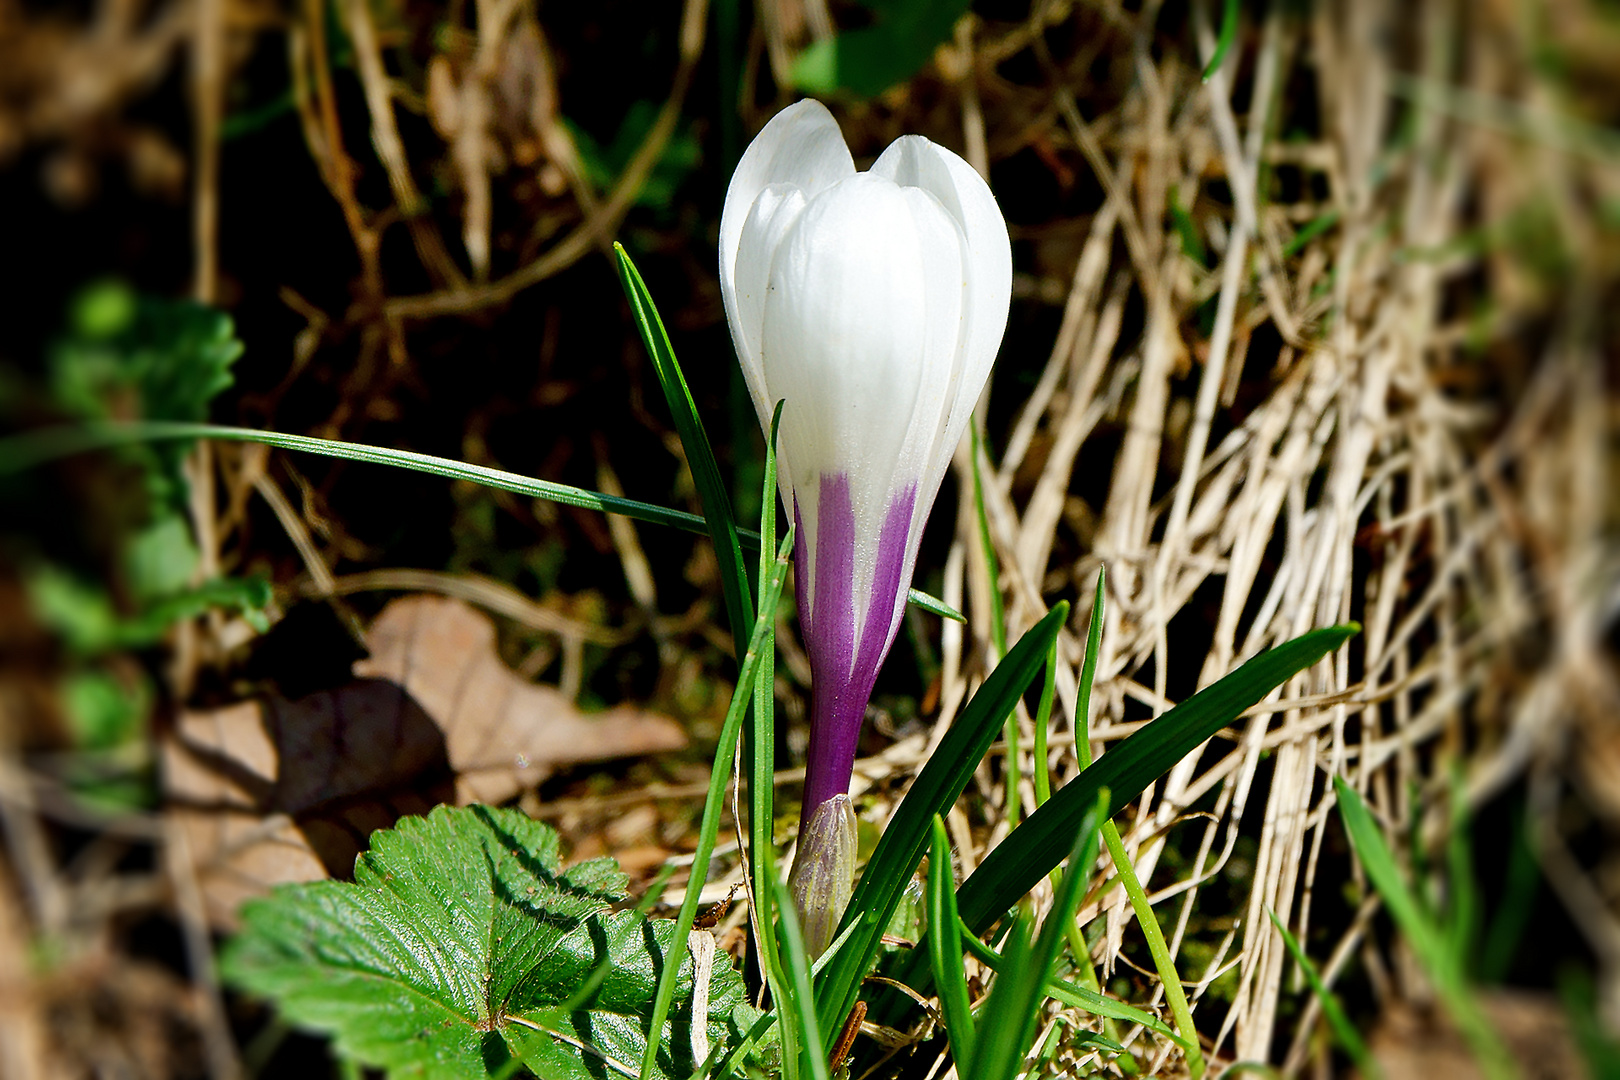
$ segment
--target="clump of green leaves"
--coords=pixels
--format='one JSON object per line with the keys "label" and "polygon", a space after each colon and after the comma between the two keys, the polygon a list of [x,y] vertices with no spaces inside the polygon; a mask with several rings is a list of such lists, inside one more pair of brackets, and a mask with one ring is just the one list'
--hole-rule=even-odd
{"label": "clump of green leaves", "polygon": [[[155,645],[178,622],[217,608],[240,613],[256,626],[267,628],[263,610],[270,600],[269,584],[260,578],[198,577],[201,558],[187,517],[190,488],[183,468],[190,441],[132,444],[120,450],[120,459],[132,468],[143,493],[136,520],[116,539],[111,586],[92,580],[46,555],[26,563],[25,580],[35,617],[58,634],[70,657],[60,685],[70,732],[83,755],[69,781],[82,795],[118,806],[143,801],[142,785],[135,777],[146,767],[145,720],[155,693],[138,666],[116,663],[113,653]],[[105,282],[85,288],[72,303],[66,331],[50,351],[48,371],[53,407],[90,423],[135,419],[195,422],[206,419],[211,401],[232,383],[231,367],[244,349],[227,314],[194,303],[141,296],[119,282]]]}
{"label": "clump of green leaves", "polygon": [[331,1035],[336,1051],[353,1062],[401,1075],[444,1079],[511,1075],[520,1063],[540,1077],[583,1080],[610,1072],[633,1076],[647,1046],[646,1018],[660,972],[676,956],[675,1008],[659,1030],[651,1080],[689,1075],[695,1067],[691,1048],[725,1047],[759,1016],[744,1000],[743,982],[722,953],[705,974],[706,1009],[694,1018],[694,964],[684,941],[674,948],[674,923],[611,909],[625,898],[626,879],[612,859],[594,859],[562,871],[556,831],[516,811],[479,807],[437,809],[372,835],[370,850],[357,859],[353,883],[329,881],[286,888],[243,909],[244,928],[223,956],[223,971],[234,984],[275,1001],[286,1020]]}

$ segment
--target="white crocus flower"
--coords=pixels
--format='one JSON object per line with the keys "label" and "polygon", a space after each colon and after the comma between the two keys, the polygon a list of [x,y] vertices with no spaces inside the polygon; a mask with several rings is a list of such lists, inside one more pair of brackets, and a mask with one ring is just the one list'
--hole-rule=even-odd
{"label": "white crocus flower", "polygon": [[[770,121],[744,153],[727,192],[720,228],[720,280],[731,333],[760,422],[767,432],[776,401],[785,399],[778,450],[782,496],[797,522],[797,583],[800,618],[815,680],[797,878],[817,872],[807,862],[820,859],[847,899],[853,864],[853,816],[847,812],[847,793],[860,727],[879,667],[898,630],[925,520],[987,377],[1005,328],[1010,304],[1011,254],[1006,224],[986,183],[962,158],[918,135],[892,143],[866,173],[857,172],[833,116],[820,103],[806,99],[784,110]],[[825,944],[825,912],[805,912],[807,937]]]}

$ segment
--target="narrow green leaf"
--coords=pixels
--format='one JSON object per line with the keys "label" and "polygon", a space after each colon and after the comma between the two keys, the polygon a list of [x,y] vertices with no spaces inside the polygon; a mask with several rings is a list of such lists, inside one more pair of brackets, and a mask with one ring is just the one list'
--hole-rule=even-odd
{"label": "narrow green leaf", "polygon": [[932,820],[932,841],[928,882],[928,922],[938,930],[928,935],[929,953],[953,1061],[957,1063],[959,1075],[966,1075],[967,1065],[973,1061],[976,1043],[976,1027],[964,974],[959,936],[952,931],[958,924],[955,906],[955,883],[951,868],[951,849],[944,825],[939,815],[935,814]]}
{"label": "narrow green leaf", "polygon": [[1364,1080],[1380,1080],[1383,1071],[1338,1000],[1322,979],[1316,967],[1297,940],[1289,931],[1271,907],[1267,906],[1267,914],[1282,937],[1286,946],[1300,968],[1319,1003],[1335,1039],[1350,1057]]}
{"label": "narrow green leaf", "polygon": [[1058,864],[1079,821],[1101,789],[1109,788],[1111,817],[1172,766],[1293,675],[1317,662],[1360,630],[1353,624],[1313,631],[1258,656],[1133,734],[1072,780],[996,847],[958,891],[958,906],[967,925],[980,933]]}
{"label": "narrow green leaf", "polygon": [[1339,209],[1332,209],[1318,216],[1305,224],[1284,247],[1280,256],[1286,260],[1299,252],[1315,239],[1338,223],[1341,215]]}
{"label": "narrow green leaf", "polygon": [[1090,702],[1100,653],[1107,579],[1105,566],[1099,568],[1088,626],[1087,640],[1078,687],[1075,722],[1076,730],[1085,729],[1086,737],[1077,740],[1076,750],[1082,771],[1091,767],[1092,760],[1089,736]]}
{"label": "narrow green leaf", "polygon": [[1024,1055],[1019,1039],[1024,1020],[1023,1012],[1032,1005],[1045,982],[1032,960],[1031,915],[1022,904],[1012,920],[1001,954],[1001,963],[989,997],[983,1007],[981,1031],[975,1055],[964,1074],[979,1080],[1010,1080],[1019,1071]]}
{"label": "narrow green leaf", "polygon": [[811,1080],[829,1080],[827,1056],[820,1048],[823,1043],[818,1022],[811,980],[811,969],[792,901],[786,886],[773,873],[771,877],[776,907],[780,914],[778,925],[782,958],[788,979],[789,992],[777,998],[775,1004],[779,1011],[790,1010],[793,1022],[799,1033],[798,1046],[801,1051],[801,1066],[807,1069]]}
{"label": "narrow green leaf", "polygon": [[1334,777],[1334,783],[1340,813],[1351,843],[1373,887],[1419,959],[1432,973],[1449,979],[1451,973],[1447,950],[1439,930],[1422,910],[1416,897],[1408,887],[1389,846],[1360,795],[1340,777]]}
{"label": "narrow green leaf", "polygon": [[[773,894],[770,883],[776,855],[774,840],[774,674],[775,670],[774,613],[759,612],[758,618],[767,624],[754,683],[754,702],[746,754],[750,769],[748,787],[751,885],[755,908],[749,913],[763,954],[762,971],[781,974],[772,931],[771,909]],[[774,545],[777,496],[777,438],[784,401],[778,401],[774,409],[762,480],[760,533],[763,542]],[[758,580],[766,580],[768,569],[762,553]]]}
{"label": "narrow green leaf", "polygon": [[[738,683],[722,727],[693,859],[691,877],[675,924],[677,941],[684,943],[692,926],[716,838],[725,801],[724,794],[742,724],[752,697],[752,681],[765,638],[774,622],[774,613],[784,581],[793,539],[791,525],[782,541],[768,580],[762,583],[761,611],[771,613],[757,622],[741,661]],[[672,967],[660,975],[653,1001],[651,1030],[660,1030],[675,995],[675,975]],[[641,1060],[642,1076],[651,1076],[657,1049],[656,1043],[649,1043]]]}
{"label": "narrow green leaf", "polygon": [[966,624],[966,617],[963,613],[939,599],[911,587],[907,593],[909,603],[931,613],[958,623]]}
{"label": "narrow green leaf", "polygon": [[1465,784],[1460,767],[1453,767],[1450,778],[1449,791],[1450,822],[1447,840],[1448,860],[1448,900],[1445,933],[1451,966],[1461,974],[1472,976],[1479,951],[1481,922],[1478,888],[1472,861],[1470,815]]}
{"label": "narrow green leaf", "polygon": [[1188,1068],[1192,1080],[1201,1080],[1207,1068],[1183,985],[1146,891],[1136,874],[1134,865],[1125,849],[1116,825],[1109,819],[1102,827],[1102,835],[1120,882],[1129,900],[1164,990],[1167,1004],[1182,1036],[1182,1045],[1186,1052]]}
{"label": "narrow green leaf", "polygon": [[1504,1080],[1518,1075],[1517,1068],[1466,981],[1442,931],[1422,909],[1400,871],[1393,854],[1359,794],[1339,776],[1333,779],[1341,816],[1352,845],[1368,877],[1419,962],[1423,966],[1485,1075],[1493,1080]]}
{"label": "narrow green leaf", "polygon": [[[1070,1007],[1081,1009],[1093,1015],[1126,1023],[1137,1024],[1184,1047],[1184,1041],[1176,1031],[1152,1014],[1088,988],[1079,986],[1064,980],[1049,978],[1043,989],[1046,995]],[[958,919],[959,939],[979,961],[994,970],[999,970],[1001,962],[999,956],[979,939]]]}
{"label": "narrow green leaf", "polygon": [[746,649],[753,627],[752,599],[726,486],[658,311],[641,276],[621,244],[613,244],[617,269],[635,320],[662,387],[693,476],[719,564],[722,590],[738,656]]}
{"label": "narrow green leaf", "polygon": [[[1096,856],[1099,825],[1106,820],[1107,794],[1104,790],[1081,820],[1069,853],[1069,863],[1038,939],[1022,963],[1003,968],[983,1012],[981,1048],[967,1073],[979,1080],[1010,1080],[1019,1070],[1035,1032],[1047,984],[1064,941],[1066,930],[1080,901]],[[956,926],[954,918],[948,922],[931,922],[931,926]],[[1013,938],[1016,944],[1021,931],[1015,926]]]}
{"label": "narrow green leaf", "polygon": [[1201,82],[1207,82],[1221,67],[1235,39],[1238,18],[1239,0],[1225,0],[1221,25],[1215,50],[1201,75]]}
{"label": "narrow green leaf", "polygon": [[1050,797],[1051,771],[1048,759],[1048,734],[1055,693],[1055,679],[1057,660],[1056,643],[1055,639],[1048,652],[1041,696],[1035,719],[1035,727],[1033,753],[1033,782],[1036,807],[1043,805]]}
{"label": "narrow green leaf", "polygon": [[[933,815],[945,813],[959,796],[1014,705],[1039,672],[1047,652],[1067,617],[1067,604],[1060,602],[1009,651],[969,702],[918,775],[878,842],[848,905],[840,930],[857,921],[860,927],[849,945],[819,979],[817,1005],[823,1032],[840,1024],[853,1006],[861,982],[876,955],[883,934],[928,845]],[[918,949],[911,958],[926,973],[926,952]]]}
{"label": "narrow green leaf", "polygon": [[[63,457],[135,443],[205,438],[225,442],[252,442],[315,455],[397,467],[572,506],[619,515],[704,536],[712,535],[709,522],[703,516],[437,456],[378,446],[224,425],[162,421],[100,422],[50,427],[0,439],[0,476],[16,474]],[[915,589],[908,589],[908,602],[942,617],[964,624],[966,616],[940,599]],[[756,532],[738,529],[738,542],[751,550],[759,550],[761,540]]]}

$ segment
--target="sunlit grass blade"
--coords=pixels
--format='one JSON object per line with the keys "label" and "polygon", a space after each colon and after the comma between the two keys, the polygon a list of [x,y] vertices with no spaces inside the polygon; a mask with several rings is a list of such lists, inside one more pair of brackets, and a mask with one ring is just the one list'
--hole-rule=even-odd
{"label": "sunlit grass blade", "polygon": [[1044,981],[1032,961],[1031,914],[1021,905],[1012,921],[1000,955],[1001,963],[989,997],[983,1008],[982,1027],[974,1058],[965,1069],[958,1067],[959,1074],[979,1080],[1011,1080],[1022,1064],[1025,1048],[1018,1044],[1024,1018],[1017,1011],[1033,1007]]}
{"label": "sunlit grass blade", "polygon": [[[767,580],[761,583],[761,615],[741,660],[738,683],[721,730],[693,858],[691,875],[677,919],[671,956],[666,957],[655,992],[649,1031],[660,1032],[673,1000],[680,955],[692,926],[710,859],[712,855],[725,802],[724,795],[738,737],[752,697],[752,679],[781,594],[793,541],[793,529],[789,526]],[[654,1075],[658,1040],[650,1037],[642,1064],[642,1075]]]}
{"label": "sunlit grass blade", "polygon": [[[764,641],[754,679],[752,722],[747,741],[750,869],[752,877],[750,896],[754,906],[750,913],[761,953],[761,972],[772,971],[777,964],[770,912],[773,893],[770,883],[776,855],[774,843],[774,701],[775,659],[774,616],[764,618]],[[764,545],[774,545],[776,532],[777,480],[776,442],[784,402],[778,400],[774,410],[762,477],[760,531],[762,542],[758,580],[765,580],[769,570]]]}
{"label": "sunlit grass blade", "polygon": [[[703,536],[711,536],[710,523],[702,516],[678,510],[428,454],[385,447],[225,425],[163,421],[96,422],[48,427],[0,439],[0,476],[16,474],[60,458],[136,443],[200,439],[256,443],[320,456],[397,467],[590,510],[610,513]],[[908,603],[955,622],[965,622],[965,615],[941,600],[915,589],[908,589]],[[739,528],[735,534],[742,547],[756,551],[762,546],[757,532]]]}
{"label": "sunlit grass blade", "polygon": [[936,615],[958,623],[966,623],[966,618],[963,613],[939,599],[914,588],[909,588],[907,593],[908,603]]}
{"label": "sunlit grass blade", "polygon": [[[1018,1072],[1033,1037],[1052,970],[1061,950],[1068,926],[1080,901],[1096,855],[1098,828],[1105,819],[1108,796],[1103,790],[1081,821],[1069,853],[1069,864],[1041,932],[1022,965],[1010,960],[1000,973],[982,1015],[980,1048],[965,1074],[979,1080],[1008,1080]],[[1021,935],[1022,916],[1012,932],[1014,950]],[[954,919],[948,923],[931,922],[931,926],[956,926]]]}
{"label": "sunlit grass blade", "polygon": [[1050,797],[1051,772],[1048,760],[1048,743],[1049,727],[1055,695],[1055,681],[1057,659],[1056,644],[1055,640],[1048,652],[1041,696],[1036,714],[1033,750],[1033,784],[1036,807],[1044,804]]}
{"label": "sunlit grass blade", "polygon": [[1431,920],[1408,885],[1382,833],[1358,792],[1338,776],[1333,778],[1341,817],[1355,853],[1370,881],[1418,961],[1422,965],[1485,1075],[1493,1080],[1504,1080],[1518,1075],[1518,1071],[1466,981],[1443,930]]}
{"label": "sunlit grass blade", "polygon": [[788,981],[788,991],[774,1003],[777,1011],[791,1011],[792,1021],[800,1033],[801,1065],[812,1080],[829,1080],[828,1062],[820,1032],[812,990],[810,965],[792,902],[786,886],[772,874],[772,881],[776,907],[780,915],[778,924],[782,958]]}
{"label": "sunlit grass blade", "polygon": [[964,923],[981,933],[1059,863],[1081,818],[1103,788],[1110,790],[1110,817],[1135,798],[1154,780],[1293,675],[1317,662],[1360,630],[1354,623],[1311,632],[1259,655],[1129,737],[1064,786],[987,856],[958,892],[958,904]]}
{"label": "sunlit grass blade", "polygon": [[[1109,818],[1101,824],[1100,833],[1121,884],[1127,895],[1164,988],[1166,1000],[1182,1038],[1180,1043],[1186,1054],[1189,1072],[1193,1080],[1202,1078],[1206,1067],[1197,1031],[1180,977],[1144,888],[1126,851],[1115,823]],[[1089,731],[1089,699],[1094,680],[1106,595],[1106,574],[1100,570],[1094,600],[1080,696],[1074,721],[1077,755],[1083,772],[1092,766]]]}
{"label": "sunlit grass blade", "polygon": [[[1138,1024],[1160,1036],[1184,1046],[1183,1038],[1172,1028],[1150,1013],[1085,987],[1058,978],[1049,978],[1042,989],[1046,995],[1068,1006],[1083,1010],[1093,1015],[1130,1024]],[[993,970],[999,970],[1000,957],[958,920],[959,940],[975,958]]]}
{"label": "sunlit grass blade", "polygon": [[[1021,695],[1037,675],[1052,643],[1067,617],[1067,604],[1060,602],[1008,652],[969,702],[918,775],[878,842],[848,905],[840,931],[857,919],[860,927],[849,945],[819,979],[817,1004],[823,1032],[837,1027],[853,1006],[860,983],[877,951],[882,935],[929,842],[933,815],[945,813],[958,797]],[[927,959],[922,949],[913,957],[926,975]]]}
{"label": "sunlit grass blade", "polygon": [[1120,882],[1126,893],[1163,986],[1167,1002],[1182,1038],[1181,1045],[1186,1053],[1189,1072],[1193,1080],[1199,1080],[1204,1074],[1206,1066],[1182,982],[1145,889],[1138,877],[1115,824],[1109,819],[1101,831]]}
{"label": "sunlit grass blade", "polygon": [[438,456],[385,447],[225,425],[161,421],[99,422],[40,429],[0,440],[0,475],[17,473],[55,459],[132,443],[197,439],[257,443],[326,457],[393,466],[577,507],[629,517],[708,536],[709,528],[704,517],[626,498],[622,498]]}
{"label": "sunlit grass blade", "polygon": [[622,244],[613,244],[617,269],[636,323],[659,380],[688,461],[720,567],[722,591],[738,655],[746,648],[753,629],[752,597],[726,484],[720,473],[715,457],[662,321],[646,285]]}
{"label": "sunlit grass blade", "polygon": [[955,883],[951,868],[951,850],[943,822],[937,813],[932,820],[932,840],[927,890],[928,926],[938,929],[928,935],[929,953],[953,1061],[957,1062],[959,1074],[965,1074],[966,1065],[973,1060],[977,1035],[970,996],[961,964],[962,950],[959,935],[952,930],[959,924],[955,907]]}
{"label": "sunlit grass blade", "polygon": [[[613,962],[612,949],[604,949],[602,958],[592,969],[587,977],[561,1007],[559,1011],[566,1014],[584,1006],[594,995],[612,969]],[[661,869],[632,910],[634,920],[625,924],[624,933],[638,932],[641,924],[662,895],[665,886],[675,869],[672,865],[666,865]]]}
{"label": "sunlit grass blade", "polygon": [[1364,1080],[1381,1080],[1382,1071],[1354,1024],[1348,1017],[1338,999],[1326,985],[1314,964],[1271,907],[1267,906],[1266,911],[1317,999],[1335,1039],[1352,1060]]}

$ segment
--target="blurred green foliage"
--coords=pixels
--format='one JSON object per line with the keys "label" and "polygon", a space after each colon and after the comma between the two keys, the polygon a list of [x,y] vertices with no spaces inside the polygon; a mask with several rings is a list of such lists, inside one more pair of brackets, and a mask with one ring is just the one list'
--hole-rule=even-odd
{"label": "blurred green foliage", "polygon": [[[615,184],[657,120],[660,106],[651,100],[638,100],[631,105],[611,141],[604,145],[572,121],[564,120],[574,141],[590,185],[598,192],[605,192]],[[670,210],[682,182],[701,164],[701,146],[689,126],[672,135],[637,195],[635,205],[661,211]]]}
{"label": "blurred green foliage", "polygon": [[868,98],[910,78],[931,59],[937,47],[951,38],[956,21],[969,9],[968,0],[861,0],[872,13],[872,23],[868,26],[843,32],[828,40],[815,42],[799,56],[792,74],[796,87],[808,93],[826,95],[842,89]]}
{"label": "blurred green foliage", "polygon": [[[120,460],[134,466],[146,498],[142,520],[115,539],[113,574],[99,582],[45,555],[25,567],[24,582],[35,618],[59,637],[67,656],[60,683],[68,737],[82,758],[64,779],[85,799],[113,808],[142,804],[150,797],[147,722],[157,692],[145,670],[118,657],[119,652],[157,645],[177,623],[217,609],[239,613],[257,629],[269,629],[264,610],[272,598],[269,583],[259,577],[198,579],[202,560],[189,519],[190,486],[184,466],[191,442],[131,444],[117,451]],[[48,353],[48,386],[54,407],[87,422],[142,420],[204,421],[212,401],[232,383],[231,367],[244,350],[229,316],[195,303],[139,295],[123,282],[109,281],[88,285],[71,303],[66,331]]]}

